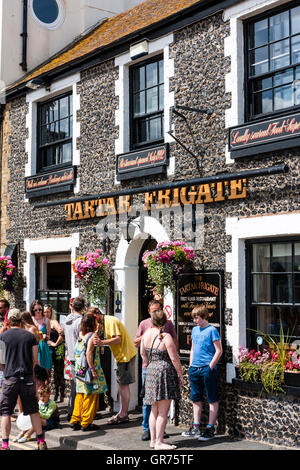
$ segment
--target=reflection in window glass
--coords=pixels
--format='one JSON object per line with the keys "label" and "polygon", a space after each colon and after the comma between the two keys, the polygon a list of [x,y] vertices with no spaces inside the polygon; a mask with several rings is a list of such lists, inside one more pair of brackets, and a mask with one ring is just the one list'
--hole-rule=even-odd
{"label": "reflection in window glass", "polygon": [[270,275],[268,274],[253,274],[253,302],[260,303],[270,303],[271,299],[270,292],[271,294],[270,283]]}
{"label": "reflection in window glass", "polygon": [[293,35],[299,33],[300,33],[300,6],[296,7],[291,10],[291,34]]}
{"label": "reflection in window glass", "polygon": [[250,57],[250,72],[252,76],[257,75],[268,72],[269,67],[268,58],[268,47],[262,47],[251,52]]}
{"label": "reflection in window glass", "polygon": [[252,259],[253,261],[252,272],[270,272],[270,244],[254,244],[253,247],[253,254]]}
{"label": "reflection in window glass", "polygon": [[293,85],[286,85],[288,86],[278,87],[280,88],[275,88],[274,93],[274,110],[278,110],[289,107],[292,107],[294,103],[293,89]]}
{"label": "reflection in window glass", "polygon": [[271,270],[274,272],[292,272],[292,243],[274,243],[272,246],[272,261]]}
{"label": "reflection in window glass", "polygon": [[293,64],[298,63],[300,62],[300,35],[297,35],[291,39],[292,60],[292,62]]}
{"label": "reflection in window glass", "polygon": [[265,19],[260,21],[255,22],[252,26],[252,33],[250,37],[250,46],[251,48],[255,48],[263,45],[268,43],[268,21],[269,20]]}
{"label": "reflection in window glass", "polygon": [[289,40],[284,40],[270,45],[270,70],[275,70],[289,65],[291,63],[290,62]]}
{"label": "reflection in window glass", "polygon": [[289,32],[289,11],[285,11],[285,12],[270,17],[270,23],[269,40],[270,42],[287,37],[290,33]]}

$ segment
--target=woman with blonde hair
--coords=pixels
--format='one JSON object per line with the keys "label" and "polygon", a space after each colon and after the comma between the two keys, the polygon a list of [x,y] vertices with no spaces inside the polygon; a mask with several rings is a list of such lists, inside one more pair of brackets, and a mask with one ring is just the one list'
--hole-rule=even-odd
{"label": "woman with blonde hair", "polygon": [[170,406],[172,399],[179,399],[180,395],[179,386],[183,386],[183,375],[181,366],[175,343],[171,335],[162,331],[167,320],[165,313],[161,309],[153,311],[152,318],[153,327],[148,329],[142,337],[140,350],[143,361],[147,366],[146,370],[145,389],[144,404],[148,405],[152,405],[149,421],[151,438],[150,446],[156,450],[168,450],[175,449],[176,446],[168,444],[163,440],[165,430]]}

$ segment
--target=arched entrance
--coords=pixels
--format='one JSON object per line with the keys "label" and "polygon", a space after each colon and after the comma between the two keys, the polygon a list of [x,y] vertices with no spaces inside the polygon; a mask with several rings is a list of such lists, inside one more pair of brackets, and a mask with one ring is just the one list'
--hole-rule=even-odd
{"label": "arched entrance", "polygon": [[[132,339],[134,339],[139,323],[142,319],[147,317],[147,295],[143,294],[145,287],[140,286],[144,282],[145,272],[141,265],[141,256],[150,242],[154,244],[169,240],[169,236],[167,232],[158,220],[152,217],[145,216],[142,224],[137,224],[131,241],[127,242],[123,237],[120,239],[116,254],[116,260],[114,268],[114,290],[121,293],[122,299],[121,312],[115,314],[123,323],[128,331]],[[129,409],[134,409],[138,404],[139,373],[138,367],[136,367],[136,383],[131,385],[131,397]],[[118,410],[118,387],[115,381],[114,373],[112,373],[112,385],[111,389],[112,397],[115,402],[115,409]],[[173,308],[173,295],[165,297],[165,302]],[[139,227],[143,226],[143,232]]]}

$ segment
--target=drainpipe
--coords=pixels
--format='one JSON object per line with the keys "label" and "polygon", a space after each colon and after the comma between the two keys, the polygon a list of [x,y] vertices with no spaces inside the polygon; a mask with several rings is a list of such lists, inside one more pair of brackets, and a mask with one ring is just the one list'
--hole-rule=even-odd
{"label": "drainpipe", "polygon": [[27,29],[28,9],[28,0],[23,0],[23,31],[20,35],[22,38],[22,61],[19,66],[21,66],[23,71],[27,72],[27,36],[28,38]]}

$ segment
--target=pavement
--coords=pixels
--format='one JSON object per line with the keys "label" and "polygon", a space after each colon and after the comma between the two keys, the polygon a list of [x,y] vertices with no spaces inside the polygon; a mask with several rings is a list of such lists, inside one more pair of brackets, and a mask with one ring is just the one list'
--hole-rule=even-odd
{"label": "pavement", "polygon": [[[149,441],[141,441],[142,429],[141,425],[142,419],[142,415],[140,411],[133,411],[129,413],[130,423],[115,425],[108,425],[107,420],[113,414],[105,411],[98,412],[93,423],[100,425],[100,429],[96,431],[84,432],[80,430],[75,432],[71,427],[67,419],[67,403],[63,402],[58,404],[60,414],[61,428],[46,432],[46,439],[49,450],[67,450],[72,451],[77,450],[86,451],[90,450],[99,451],[106,451],[104,455],[109,455],[113,451],[121,451],[117,453],[122,456],[122,451],[150,451],[155,452],[149,448]],[[249,440],[232,438],[226,435],[217,435],[213,440],[205,442],[201,442],[196,439],[182,437],[181,434],[187,428],[167,424],[166,432],[171,436],[165,441],[177,445],[176,454],[189,453],[194,454],[198,451],[256,451],[287,450],[288,448],[275,446]],[[32,440],[24,444],[14,443],[11,441],[19,432],[15,422],[12,422],[12,427],[10,441],[10,446],[11,450],[36,450],[37,446],[34,436]],[[132,452],[132,455],[137,455],[137,452]]]}

